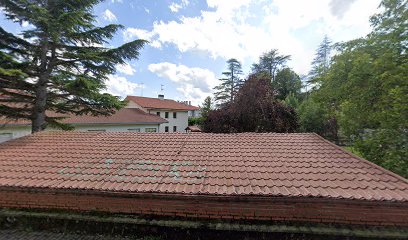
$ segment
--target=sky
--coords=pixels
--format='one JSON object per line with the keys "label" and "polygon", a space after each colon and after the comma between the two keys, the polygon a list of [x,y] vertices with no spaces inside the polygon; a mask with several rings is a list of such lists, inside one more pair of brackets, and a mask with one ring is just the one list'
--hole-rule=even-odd
{"label": "sky", "polygon": [[[182,101],[191,101],[196,105],[201,104],[204,98],[212,95],[214,86],[218,85],[222,72],[226,70],[226,61],[231,58],[237,58],[242,64],[245,75],[249,74],[251,65],[256,62],[261,54],[272,49],[277,49],[281,54],[290,55],[292,60],[286,64],[301,76],[308,73],[317,47],[326,34],[334,43],[366,36],[370,31],[369,17],[379,11],[380,0],[206,0],[106,0],[94,7],[94,13],[97,18],[96,25],[100,26],[112,23],[124,25],[123,29],[118,31],[107,47],[115,47],[136,39],[144,39],[150,42],[142,49],[138,60],[133,60],[123,65],[118,65],[116,73],[110,76],[106,83],[108,92],[121,97],[128,95],[155,97],[162,93],[167,98]],[[16,33],[31,26],[27,22],[19,25],[6,20],[0,8],[0,26],[8,31]]]}

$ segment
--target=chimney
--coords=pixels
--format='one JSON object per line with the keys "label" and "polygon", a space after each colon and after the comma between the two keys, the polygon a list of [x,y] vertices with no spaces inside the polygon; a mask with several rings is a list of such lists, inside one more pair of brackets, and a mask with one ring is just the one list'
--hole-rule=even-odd
{"label": "chimney", "polygon": [[191,101],[188,101],[188,105],[191,106]]}
{"label": "chimney", "polygon": [[163,94],[159,94],[158,97],[159,99],[163,100],[164,99],[164,95]]}

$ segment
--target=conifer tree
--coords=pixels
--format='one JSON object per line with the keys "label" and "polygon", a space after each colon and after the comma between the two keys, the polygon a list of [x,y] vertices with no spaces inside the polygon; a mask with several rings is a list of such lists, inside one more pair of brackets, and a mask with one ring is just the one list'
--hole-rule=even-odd
{"label": "conifer tree", "polygon": [[312,62],[312,68],[310,72],[309,73],[309,79],[308,83],[310,83],[314,84],[319,83],[321,77],[328,71],[330,63],[331,51],[332,48],[331,41],[326,34],[316,51],[315,57]]}
{"label": "conifer tree", "polygon": [[26,22],[32,27],[18,35],[13,34],[0,27],[0,115],[9,119],[21,119],[32,120],[32,132],[42,131],[49,125],[64,128],[69,127],[59,122],[60,118],[46,114],[50,112],[62,114],[75,114],[110,115],[125,104],[116,97],[100,91],[107,87],[103,84],[110,74],[114,73],[117,64],[123,64],[126,60],[137,59],[139,55],[139,51],[145,44],[146,40],[135,40],[114,48],[106,47],[109,41],[122,26],[114,24],[101,27],[95,26],[96,18],[92,13],[93,7],[102,0],[1,0],[0,5],[8,20],[20,23]]}
{"label": "conifer tree", "polygon": [[232,58],[227,61],[227,65],[228,71],[221,73],[225,76],[223,78],[219,79],[222,83],[214,88],[216,90],[215,95],[215,101],[217,101],[219,105],[224,105],[229,103],[233,101],[236,94],[239,89],[243,83],[243,79],[239,77],[242,75],[242,68],[241,63],[237,60]]}
{"label": "conifer tree", "polygon": [[208,114],[212,109],[213,105],[212,100],[213,99],[209,96],[205,98],[203,103],[201,107],[201,115],[204,119],[207,118]]}
{"label": "conifer tree", "polygon": [[287,61],[290,60],[291,56],[289,55],[281,55],[279,54],[277,49],[273,49],[261,55],[259,59],[259,63],[256,63],[252,65],[252,73],[257,74],[264,73],[268,74],[271,79],[272,82],[276,81],[275,80],[276,71],[281,67],[284,66]]}

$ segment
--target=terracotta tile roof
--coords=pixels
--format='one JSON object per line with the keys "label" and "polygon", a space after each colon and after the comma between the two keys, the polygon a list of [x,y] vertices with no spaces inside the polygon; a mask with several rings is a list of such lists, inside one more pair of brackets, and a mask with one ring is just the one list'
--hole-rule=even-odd
{"label": "terracotta tile roof", "polygon": [[[110,116],[100,116],[84,115],[80,116],[72,115],[60,122],[74,124],[141,124],[145,123],[156,124],[168,122],[168,121],[158,116],[153,114],[149,114],[139,109],[133,108],[122,108],[114,114]],[[27,125],[31,123],[25,120],[21,120],[15,121],[3,118],[0,118],[0,124],[15,125]],[[64,115],[52,113],[47,113],[48,116],[64,116]]]}
{"label": "terracotta tile roof", "polygon": [[188,111],[189,110],[198,110],[199,108],[195,106],[192,106],[169,99],[150,98],[146,97],[132,96],[127,96],[126,99],[134,102],[141,106],[141,107],[149,109],[167,109],[184,110]]}
{"label": "terracotta tile roof", "polygon": [[116,192],[235,196],[239,195],[281,197],[313,197],[341,199],[355,199],[375,201],[387,201],[408,202],[408,184],[407,180],[367,161],[354,156],[314,134],[294,134],[254,133],[226,134],[146,133],[102,133],[68,132],[43,132],[0,144],[0,187],[38,188],[53,189],[79,189]]}
{"label": "terracotta tile roof", "polygon": [[197,132],[202,132],[201,128],[199,126],[193,125],[194,126],[189,126],[185,129],[186,131]]}

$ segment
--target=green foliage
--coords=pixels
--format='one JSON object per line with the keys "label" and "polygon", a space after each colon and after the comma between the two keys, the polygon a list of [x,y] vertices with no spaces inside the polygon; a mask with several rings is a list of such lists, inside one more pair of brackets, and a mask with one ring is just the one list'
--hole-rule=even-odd
{"label": "green foliage", "polygon": [[308,75],[309,78],[308,83],[309,83],[315,86],[313,87],[318,87],[319,83],[321,82],[321,78],[326,74],[330,65],[330,60],[332,47],[331,42],[327,35],[326,34],[323,40],[320,44],[316,52],[315,57],[312,62],[312,68]]}
{"label": "green foliage", "polygon": [[327,114],[324,109],[319,102],[317,102],[311,98],[308,98],[299,105],[298,111],[300,127],[301,132],[314,132],[323,135],[324,131],[324,126],[328,120],[326,114]]}
{"label": "green foliage", "polygon": [[364,157],[361,153],[361,152],[358,151],[355,147],[351,146],[344,146],[343,148],[348,151],[359,157],[363,158]]}
{"label": "green foliage", "polygon": [[289,68],[284,68],[280,70],[279,70],[276,75],[275,81],[271,82],[274,89],[277,93],[276,98],[282,100],[284,100],[289,94],[290,93],[294,94],[296,97],[300,95],[300,93],[302,85],[300,78],[296,73]]}
{"label": "green foliage", "polygon": [[355,144],[355,149],[360,152],[363,157],[400,175],[408,179],[408,163],[407,159],[408,153],[408,133],[407,129],[403,130],[389,129],[379,129],[381,130],[376,130],[370,133],[366,133],[364,138],[358,139]]}
{"label": "green foliage", "polygon": [[147,42],[143,40],[136,40],[115,48],[109,48],[104,46],[122,26],[114,24],[102,27],[95,27],[96,17],[92,14],[94,6],[101,0],[83,0],[27,1],[5,0],[0,2],[7,19],[18,23],[27,22],[33,27],[23,31],[21,35],[15,35],[6,31],[0,27],[0,94],[9,97],[0,103],[0,115],[13,119],[26,119],[32,121],[32,132],[44,130],[48,125],[59,126],[65,129],[70,127],[63,125],[58,121],[62,118],[46,115],[46,111],[61,114],[77,114],[110,115],[125,104],[116,97],[100,92],[106,88],[104,82],[110,74],[115,73],[117,64],[123,64],[127,60],[138,58],[140,48]]}
{"label": "green foliage", "polygon": [[213,89],[216,90],[214,99],[215,99],[219,106],[231,103],[234,99],[239,89],[243,83],[243,79],[239,77],[242,75],[242,67],[240,62],[234,58],[227,60],[227,65],[228,71],[221,73],[225,76],[223,78],[219,79],[222,83]]}
{"label": "green foliage", "polygon": [[[302,130],[319,132],[323,135],[332,134],[338,132],[353,142],[353,149],[357,150],[361,155],[369,160],[404,176],[408,176],[407,146],[408,136],[408,58],[407,54],[408,32],[408,6],[406,1],[394,0],[384,0],[381,4],[383,12],[373,16],[371,22],[374,30],[366,37],[342,43],[335,44],[337,54],[331,59],[329,67],[316,78],[319,88],[312,91],[310,98],[301,104],[298,110]],[[329,124],[323,125],[326,120]]]}
{"label": "green foliage", "polygon": [[277,49],[273,49],[263,54],[259,57],[259,62],[252,65],[252,73],[258,75],[262,73],[267,74],[270,78],[272,82],[275,80],[275,76],[276,72],[279,68],[284,66],[287,61],[290,60],[291,56],[289,55],[280,55]]}
{"label": "green foliage", "polygon": [[213,105],[212,98],[209,96],[205,98],[203,103],[201,107],[201,115],[203,119],[206,119],[208,115],[209,112],[213,109]]}
{"label": "green foliage", "polygon": [[286,97],[284,101],[284,103],[285,105],[290,107],[294,109],[297,109],[299,106],[299,101],[297,97],[296,97],[294,93],[290,92]]}
{"label": "green foliage", "polygon": [[204,117],[191,117],[189,118],[188,119],[188,125],[191,126],[197,125],[200,126],[202,125],[205,119]]}

